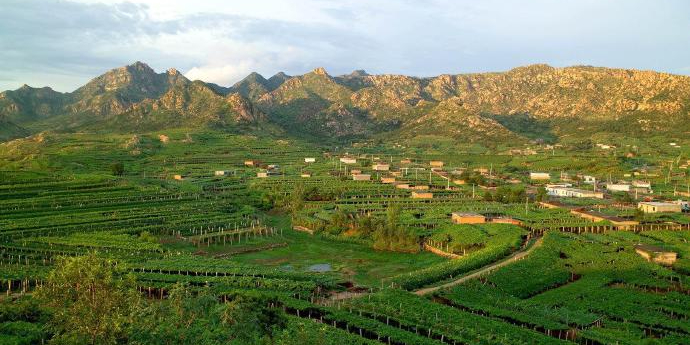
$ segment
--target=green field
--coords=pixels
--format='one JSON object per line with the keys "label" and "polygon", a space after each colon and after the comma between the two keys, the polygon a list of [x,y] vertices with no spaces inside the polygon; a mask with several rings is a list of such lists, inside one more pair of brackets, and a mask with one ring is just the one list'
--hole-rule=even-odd
{"label": "green field", "polygon": [[[117,135],[57,134],[0,144],[0,289],[4,313],[0,311],[0,340],[13,344],[24,338],[35,344],[61,333],[52,318],[60,307],[40,299],[57,278],[68,277],[76,290],[79,278],[68,275],[69,262],[112,262],[115,277],[128,282],[141,300],[138,320],[121,332],[119,342],[151,342],[150,333],[175,338],[178,332],[216,339],[202,331],[241,332],[222,319],[234,310],[264,320],[271,320],[270,340],[283,343],[321,333],[324,343],[347,343],[446,344],[656,343],[681,344],[690,342],[688,284],[690,277],[688,214],[648,215],[642,217],[643,231],[616,231],[608,221],[592,222],[572,214],[566,207],[596,207],[603,215],[637,218],[633,202],[607,193],[607,199],[563,200],[562,208],[548,209],[537,205],[538,183],[530,183],[527,173],[532,170],[550,171],[556,183],[560,172],[622,178],[636,169],[635,161],[616,160],[595,150],[584,152],[567,147],[543,151],[535,155],[510,155],[471,145],[454,155],[443,147],[393,146],[365,142],[338,149],[298,140],[216,132],[167,131],[169,141],[162,143],[156,133],[133,136]],[[670,198],[674,187],[686,183],[679,170],[670,177],[660,174],[669,155],[650,149],[645,159],[656,196]],[[646,261],[634,251],[637,244],[656,245],[679,255],[671,267]],[[454,212],[477,212],[489,218],[511,218],[519,224],[453,224],[449,215]],[[432,199],[412,199],[412,191],[381,182],[383,175],[434,194]],[[429,172],[430,160],[444,160],[442,174]],[[351,170],[371,174],[372,181],[353,181]],[[278,172],[262,179],[256,175],[275,163]],[[375,162],[390,164],[390,172],[372,171]],[[357,164],[344,165],[338,159],[343,156],[357,157]],[[260,161],[260,167],[244,165],[246,160]],[[316,163],[304,163],[304,157],[316,157]],[[122,175],[112,164],[123,163]],[[488,167],[490,174],[471,170]],[[682,230],[668,230],[670,222]],[[314,233],[295,231],[294,225]],[[529,252],[515,262],[511,257]],[[228,173],[215,177],[217,169]],[[171,323],[179,327],[161,329]]]}

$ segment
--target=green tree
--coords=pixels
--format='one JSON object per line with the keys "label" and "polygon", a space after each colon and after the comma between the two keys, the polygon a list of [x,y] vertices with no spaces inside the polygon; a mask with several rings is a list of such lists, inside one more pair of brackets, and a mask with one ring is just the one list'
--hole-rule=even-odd
{"label": "green tree", "polygon": [[118,176],[122,176],[124,173],[125,167],[124,169],[124,164],[121,162],[116,162],[111,165],[111,171],[113,175]]}
{"label": "green tree", "polygon": [[141,297],[137,291],[134,275],[125,273],[125,268],[113,260],[101,257],[93,252],[81,257],[59,257],[55,268],[48,276],[45,284],[36,289],[36,297],[52,310],[53,316],[49,324],[55,340],[60,343],[103,344],[114,344],[126,337],[127,331],[141,305]]}
{"label": "green tree", "polygon": [[543,201],[547,199],[548,198],[548,194],[546,190],[543,186],[540,186],[537,190],[536,197],[535,195],[536,201]]}

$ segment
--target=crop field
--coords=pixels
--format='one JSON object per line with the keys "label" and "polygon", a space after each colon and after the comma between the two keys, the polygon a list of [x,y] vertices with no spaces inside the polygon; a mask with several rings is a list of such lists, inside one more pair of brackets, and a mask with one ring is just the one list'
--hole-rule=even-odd
{"label": "crop field", "polygon": [[[228,301],[240,290],[270,296],[270,306],[286,314],[284,334],[321,339],[323,343],[378,344],[601,344],[690,343],[690,220],[686,214],[647,217],[644,231],[618,231],[610,222],[583,219],[564,207],[546,208],[534,199],[539,185],[530,183],[527,171],[585,171],[592,174],[626,174],[622,165],[603,156],[580,154],[569,158],[562,148],[533,156],[514,156],[468,146],[452,155],[439,148],[374,144],[333,147],[229,133],[173,131],[136,136],[72,134],[50,134],[22,145],[12,142],[0,145],[0,292],[7,301],[29,296],[51,279],[51,273],[63,259],[93,254],[116,261],[135,280],[137,291],[148,300],[172,300],[180,282],[197,294],[211,293],[219,304]],[[569,207],[595,207],[608,216],[633,218],[635,210],[609,198],[601,200],[570,201]],[[660,246],[679,254],[671,267],[648,261],[636,253],[637,244]],[[13,320],[0,318],[0,340],[15,340],[41,323],[37,319],[18,326]],[[481,214],[489,221],[473,224],[456,224],[451,217],[453,213]],[[444,161],[444,167],[431,170],[430,161]],[[667,183],[683,184],[683,177],[676,176]],[[110,170],[115,162],[123,165],[123,171]],[[342,163],[341,157],[356,159],[356,163]],[[354,175],[369,175],[368,180],[355,180]],[[506,196],[499,198],[498,188],[505,188]],[[661,193],[674,191],[666,185]],[[386,169],[373,170],[378,163]]]}

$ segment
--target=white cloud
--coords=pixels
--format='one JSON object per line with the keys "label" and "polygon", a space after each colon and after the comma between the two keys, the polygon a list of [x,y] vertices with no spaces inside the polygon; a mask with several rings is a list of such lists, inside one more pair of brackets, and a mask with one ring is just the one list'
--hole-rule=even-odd
{"label": "white cloud", "polygon": [[175,67],[192,77],[228,86],[254,70],[268,76],[279,71],[298,75],[321,65],[334,75],[362,68],[372,73],[395,73],[426,75],[507,69],[519,65],[542,62],[560,66],[574,63],[661,70],[678,73],[689,73],[685,67],[690,59],[690,46],[678,43],[690,41],[690,2],[679,0],[648,1],[638,0],[536,0],[532,1],[370,0],[263,0],[241,1],[211,0],[178,1],[160,0],[87,0],[65,1],[43,0],[1,0],[0,8],[0,89],[15,88],[26,82],[36,86],[50,85],[67,92],[108,69],[141,60],[158,70]]}

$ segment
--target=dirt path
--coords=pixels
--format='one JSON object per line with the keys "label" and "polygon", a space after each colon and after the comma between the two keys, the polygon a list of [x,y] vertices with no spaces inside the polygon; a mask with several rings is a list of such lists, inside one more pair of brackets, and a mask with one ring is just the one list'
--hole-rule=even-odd
{"label": "dirt path", "polygon": [[481,268],[468,275],[465,275],[455,280],[445,284],[433,287],[426,288],[414,291],[415,294],[420,295],[425,295],[433,292],[460,284],[472,279],[474,279],[491,271],[505,266],[523,258],[530,254],[535,249],[540,246],[541,246],[543,238],[538,238],[535,243],[528,248],[517,252],[502,260]]}

